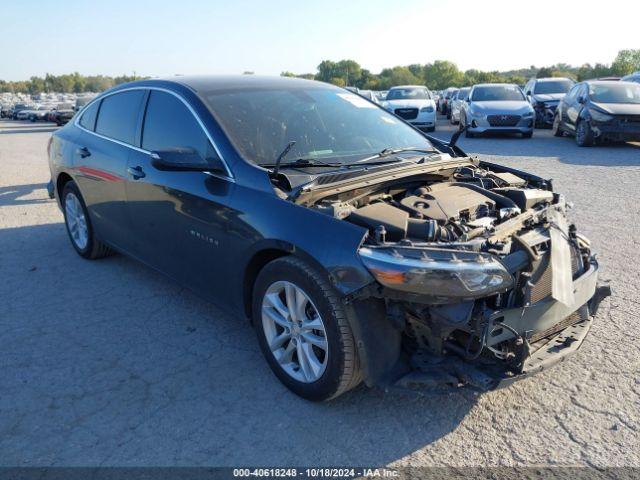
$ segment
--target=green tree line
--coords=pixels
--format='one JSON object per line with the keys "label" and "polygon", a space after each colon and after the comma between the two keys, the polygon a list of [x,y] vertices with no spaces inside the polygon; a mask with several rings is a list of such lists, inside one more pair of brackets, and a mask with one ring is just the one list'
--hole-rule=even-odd
{"label": "green tree line", "polygon": [[395,85],[418,84],[425,85],[434,90],[440,90],[452,86],[456,87],[467,86],[479,83],[500,82],[523,84],[533,77],[568,77],[578,81],[605,76],[621,76],[640,70],[640,50],[620,50],[611,64],[587,64],[577,67],[562,63],[540,68],[533,66],[521,69],[508,71],[482,71],[474,69],[460,71],[455,63],[445,60],[437,60],[431,63],[385,68],[377,75],[362,67],[355,60],[342,60],[338,61],[324,60],[317,66],[317,72],[298,75],[291,72],[282,72],[281,76],[293,76],[318,80],[341,86],[354,86],[361,89],[378,90],[385,90]]}
{"label": "green tree line", "polygon": [[71,74],[55,75],[47,74],[43,77],[32,76],[29,80],[19,81],[8,81],[0,80],[0,92],[25,93],[34,94],[44,92],[81,93],[84,92],[99,92],[118,84],[140,79],[141,77],[124,75],[114,77],[101,75],[85,76],[76,72]]}
{"label": "green tree line", "polygon": [[[534,67],[508,71],[483,71],[472,69],[460,71],[455,63],[445,60],[437,60],[431,63],[385,68],[378,75],[360,66],[355,60],[342,60],[338,61],[324,60],[318,65],[316,73],[297,74],[290,72],[282,72],[281,76],[288,76],[319,80],[342,86],[354,86],[362,89],[385,90],[395,85],[406,84],[423,84],[434,90],[439,90],[452,86],[457,87],[489,82],[505,82],[523,84],[531,77],[569,77],[578,81],[605,76],[621,76],[640,70],[640,49],[620,50],[611,64],[586,64],[577,67],[562,63],[540,68]],[[71,74],[56,75],[46,74],[44,78],[35,76],[23,81],[8,81],[0,80],[0,92],[28,93],[33,94],[43,92],[59,92],[68,93],[99,92],[118,84],[142,78],[124,75],[114,77],[101,75],[85,76],[76,72]],[[244,74],[253,74],[247,70]]]}

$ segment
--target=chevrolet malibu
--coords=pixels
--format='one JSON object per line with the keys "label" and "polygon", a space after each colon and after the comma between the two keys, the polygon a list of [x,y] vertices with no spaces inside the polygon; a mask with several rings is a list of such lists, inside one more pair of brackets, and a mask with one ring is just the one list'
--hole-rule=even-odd
{"label": "chevrolet malibu", "polygon": [[466,126],[466,137],[472,137],[478,134],[491,133],[519,133],[525,138],[532,138],[535,116],[534,109],[528,101],[519,86],[510,84],[479,84],[472,87],[462,106],[459,125],[462,130]]}
{"label": "chevrolet malibu", "polygon": [[273,373],[294,393],[311,400],[332,399],[362,383],[386,387],[492,389],[540,371],[574,353],[585,339],[600,300],[607,294],[607,287],[597,285],[598,267],[589,242],[567,219],[564,196],[554,192],[550,180],[470,157],[456,146],[430,137],[380,107],[344,89],[303,79],[242,77],[184,77],[133,82],[110,89],[88,103],[71,122],[53,134],[49,147],[51,191],[60,204],[71,245],[82,258],[94,260],[118,252],[131,256],[252,322],[261,349]]}

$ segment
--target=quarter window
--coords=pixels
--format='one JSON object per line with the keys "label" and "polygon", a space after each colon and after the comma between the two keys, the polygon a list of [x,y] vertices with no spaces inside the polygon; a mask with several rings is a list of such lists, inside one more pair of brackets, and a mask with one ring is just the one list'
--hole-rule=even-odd
{"label": "quarter window", "polygon": [[212,164],[219,165],[216,154],[203,129],[191,112],[180,99],[173,95],[165,92],[153,90],[150,94],[146,111],[142,139],[142,148],[151,151],[158,151],[181,148],[189,148],[195,150],[203,159]]}
{"label": "quarter window", "polygon": [[110,95],[102,100],[96,124],[95,132],[100,134],[132,145],[135,144],[136,130],[141,103],[145,93],[144,90],[132,90]]}
{"label": "quarter window", "polygon": [[100,102],[101,101],[96,101],[90,105],[86,108],[85,108],[79,121],[80,125],[84,128],[88,130],[93,131],[95,127],[96,119]]}

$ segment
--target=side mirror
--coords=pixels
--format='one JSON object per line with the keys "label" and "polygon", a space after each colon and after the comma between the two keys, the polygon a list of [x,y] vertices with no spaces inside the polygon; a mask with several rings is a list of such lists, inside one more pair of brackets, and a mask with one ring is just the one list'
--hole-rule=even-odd
{"label": "side mirror", "polygon": [[526,93],[527,96],[531,96],[532,95],[532,91],[530,90],[529,89]]}
{"label": "side mirror", "polygon": [[181,147],[169,149],[151,152],[152,165],[159,170],[172,171],[204,171],[215,170],[215,168],[201,156],[198,152],[191,148]]}
{"label": "side mirror", "polygon": [[580,95],[577,99],[578,103],[583,104],[584,104],[586,100],[584,96],[582,95]]}
{"label": "side mirror", "polygon": [[471,103],[471,101],[470,97],[468,97],[464,100],[468,103]]}

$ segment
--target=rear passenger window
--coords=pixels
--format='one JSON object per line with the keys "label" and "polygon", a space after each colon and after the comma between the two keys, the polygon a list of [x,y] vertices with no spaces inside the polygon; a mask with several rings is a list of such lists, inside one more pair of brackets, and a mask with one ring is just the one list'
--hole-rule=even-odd
{"label": "rear passenger window", "polygon": [[96,101],[85,108],[79,121],[79,124],[84,128],[88,130],[93,131],[94,129],[100,101]]}
{"label": "rear passenger window", "polygon": [[204,131],[194,116],[182,101],[173,95],[165,92],[152,90],[150,94],[145,117],[142,140],[142,148],[151,151],[158,151],[176,148],[190,148],[198,152],[202,158],[211,163],[212,159],[217,157]]}
{"label": "rear passenger window", "polygon": [[109,96],[102,100],[96,125],[95,131],[100,134],[132,145],[135,143],[135,139],[138,116],[143,98],[145,94],[143,90],[131,90]]}

